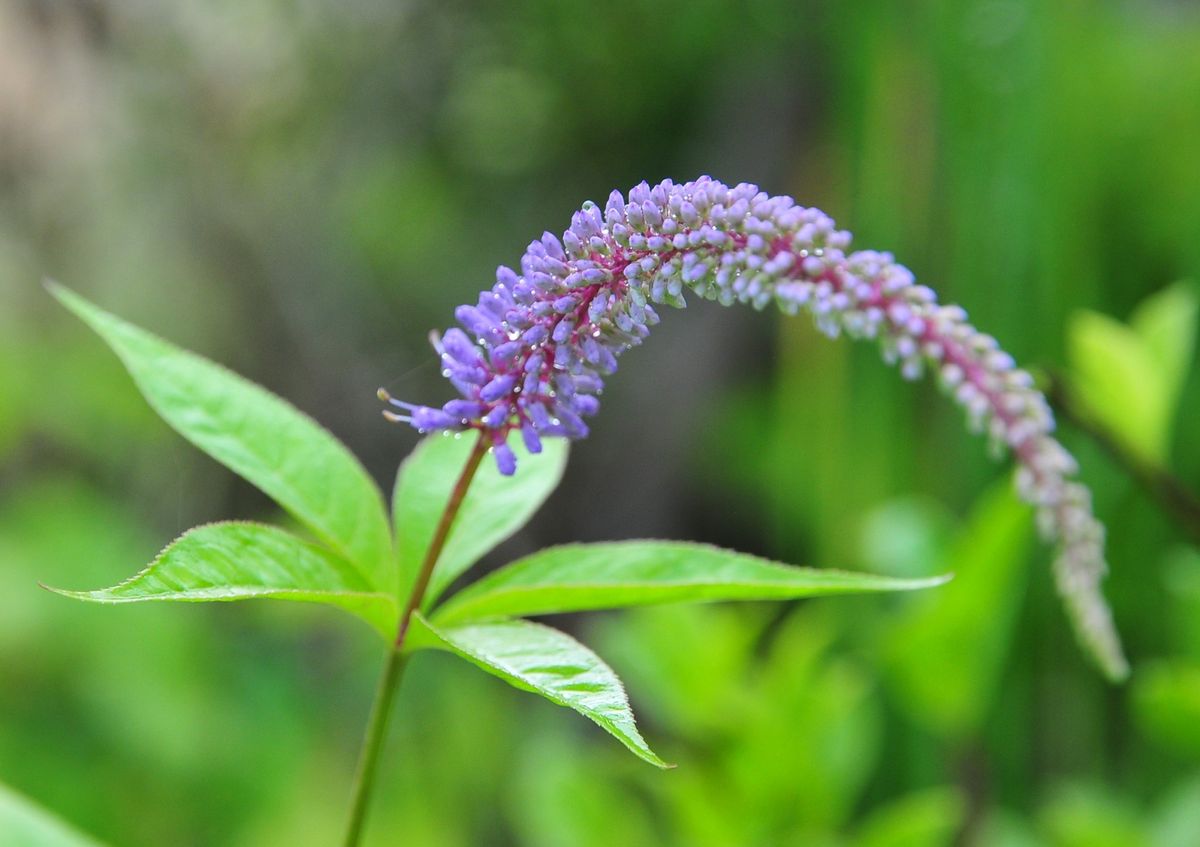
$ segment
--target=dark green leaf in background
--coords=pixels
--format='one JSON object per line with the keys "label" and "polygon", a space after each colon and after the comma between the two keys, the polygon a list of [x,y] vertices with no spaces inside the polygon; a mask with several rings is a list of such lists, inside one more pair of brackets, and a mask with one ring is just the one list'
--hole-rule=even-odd
{"label": "dark green leaf in background", "polygon": [[940,565],[955,570],[955,580],[943,590],[914,597],[910,609],[887,631],[886,660],[899,700],[914,719],[940,735],[959,738],[979,730],[1011,646],[1016,616],[1026,588],[1028,550],[1034,535],[1028,507],[1016,500],[1008,480],[994,487],[981,498],[955,543],[947,551]]}
{"label": "dark green leaf in background", "polygon": [[955,842],[956,835],[960,832],[966,812],[965,798],[959,788],[944,787],[925,789],[900,798],[873,811],[862,824],[852,842],[852,847],[947,847]]}

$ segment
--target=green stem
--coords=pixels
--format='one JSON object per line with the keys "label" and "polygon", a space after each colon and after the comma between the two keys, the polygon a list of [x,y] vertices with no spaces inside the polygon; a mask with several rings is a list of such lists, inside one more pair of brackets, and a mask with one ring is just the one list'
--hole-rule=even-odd
{"label": "green stem", "polygon": [[343,844],[347,847],[354,847],[358,844],[366,818],[367,804],[372,791],[379,757],[382,747],[392,703],[405,667],[407,658],[402,652],[390,648],[388,658],[378,684],[362,746],[355,780],[350,818]]}
{"label": "green stem", "polygon": [[487,434],[482,432],[455,485],[436,529],[399,621],[396,638],[390,648],[388,657],[378,685],[362,746],[355,780],[349,821],[343,843],[344,847],[357,847],[365,822],[367,809],[393,701],[407,663],[403,648],[413,614],[419,610],[435,567],[469,487],[488,448]]}

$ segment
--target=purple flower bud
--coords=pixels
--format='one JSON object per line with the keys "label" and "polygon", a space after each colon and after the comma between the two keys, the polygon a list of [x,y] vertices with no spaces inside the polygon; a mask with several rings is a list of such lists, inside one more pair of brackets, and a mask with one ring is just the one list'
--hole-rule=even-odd
{"label": "purple flower bud", "polygon": [[644,203],[650,201],[651,194],[649,184],[644,180],[629,191],[629,203]]}
{"label": "purple flower bud", "polygon": [[552,257],[561,260],[566,258],[563,247],[558,238],[551,233],[547,231],[542,236],[541,242],[547,254]]}
{"label": "purple flower bud", "polygon": [[557,410],[557,414],[566,433],[573,438],[585,438],[590,431],[586,424],[573,408],[566,405],[560,405]]}
{"label": "purple flower bud", "polygon": [[562,241],[565,249],[571,256],[581,256],[584,254],[583,245],[583,241],[573,230],[569,230],[564,233]]}
{"label": "purple flower bud", "polygon": [[449,414],[460,419],[478,419],[486,412],[486,406],[480,403],[474,401],[462,399],[454,399],[447,402],[444,407],[445,411]]}
{"label": "purple flower bud", "polygon": [[608,295],[601,291],[593,300],[589,305],[588,312],[588,319],[594,323],[598,322],[605,313],[607,309],[608,301]]}
{"label": "purple flower bud", "polygon": [[610,227],[614,224],[624,221],[625,217],[625,202],[624,198],[619,191],[614,190],[610,193],[605,210],[605,221]]}
{"label": "purple flower bud", "polygon": [[590,416],[595,415],[599,409],[599,401],[596,397],[581,394],[576,396],[573,400],[573,404],[575,408],[581,415]]}
{"label": "purple flower bud", "polygon": [[496,274],[496,280],[498,284],[508,287],[510,290],[517,285],[519,278],[515,272],[510,268],[501,264],[497,269]]}
{"label": "purple flower bud", "polygon": [[603,387],[603,382],[598,376],[592,373],[584,372],[576,374],[573,381],[576,388],[580,393],[593,394],[600,392]]}
{"label": "purple flower bud", "polygon": [[490,403],[498,400],[510,394],[516,383],[516,377],[510,374],[500,374],[491,379],[482,389],[479,395],[482,400]]}
{"label": "purple flower bud", "polygon": [[526,346],[519,338],[496,346],[491,352],[491,360],[494,366],[498,366],[507,361],[525,349]]}
{"label": "purple flower bud", "polygon": [[555,327],[551,335],[552,341],[557,344],[564,344],[570,337],[574,329],[573,323],[567,319],[562,319]]}
{"label": "purple flower bud", "polygon": [[511,449],[504,440],[495,441],[492,451],[500,473],[506,475],[511,475],[515,473],[516,467],[516,457]]}
{"label": "purple flower bud", "polygon": [[527,412],[530,420],[539,432],[545,433],[552,425],[552,420],[544,404],[540,402],[528,405]]}
{"label": "purple flower bud", "polygon": [[490,410],[487,414],[483,416],[482,421],[489,429],[496,430],[501,429],[511,416],[511,411],[506,405],[498,405]]}
{"label": "purple flower bud", "polygon": [[441,349],[453,359],[460,364],[471,366],[479,364],[482,358],[479,348],[458,328],[450,328],[441,338]]}
{"label": "purple flower bud", "polygon": [[526,422],[521,427],[521,432],[524,443],[528,452],[532,454],[536,454],[542,452],[542,443],[535,429],[530,422]]}
{"label": "purple flower bud", "polygon": [[480,296],[479,301],[479,310],[487,315],[492,317],[499,321],[504,319],[507,309],[507,305],[501,296],[495,290],[487,292],[483,292]]}
{"label": "purple flower bud", "polygon": [[522,336],[522,340],[525,345],[530,348],[538,346],[548,338],[549,332],[544,324],[538,323],[526,330]]}
{"label": "purple flower bud", "polygon": [[444,358],[442,363],[446,366],[443,372],[447,377],[471,385],[482,385],[490,380],[489,371],[484,367],[482,362],[477,366],[472,367],[463,365],[452,360],[448,360]]}
{"label": "purple flower bud", "polygon": [[419,430],[428,431],[454,429],[461,427],[461,418],[453,416],[442,410],[422,406],[412,408],[411,417],[413,426]]}
{"label": "purple flower bud", "polygon": [[481,313],[478,308],[463,305],[457,308],[455,312],[456,318],[462,326],[470,332],[480,337],[487,337],[497,326],[495,321]]}

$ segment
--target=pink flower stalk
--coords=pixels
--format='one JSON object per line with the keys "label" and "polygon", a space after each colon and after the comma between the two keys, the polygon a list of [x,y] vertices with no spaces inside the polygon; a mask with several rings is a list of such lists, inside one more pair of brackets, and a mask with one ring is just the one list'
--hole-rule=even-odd
{"label": "pink flower stalk", "polygon": [[888,363],[897,363],[905,378],[916,379],[928,368],[935,372],[943,389],[965,410],[970,426],[1016,456],[1018,495],[1036,508],[1041,535],[1057,546],[1054,573],[1081,640],[1110,677],[1121,678],[1129,672],[1100,584],[1105,572],[1103,526],[1092,516],[1090,491],[1072,478],[1078,470],[1074,458],[1053,438],[1054,420],[1045,398],[992,337],[977,331],[959,306],[944,305],[887,252],[849,251],[851,236],[819,210],[798,206],[790,196],[769,196],[750,183],[729,187],[706,176],[693,182],[635,186],[626,198],[614,190],[604,210],[588,201],[560,239],[549,233],[530,244],[521,262],[521,273],[500,266],[495,287],[482,293],[477,306],[460,306],[455,315],[466,331],[454,328],[433,340],[447,375],[461,396],[438,409],[382,397],[405,411],[385,415],[424,430],[480,430],[490,439],[501,472],[515,473],[515,457],[507,443],[508,433],[519,429],[529,452],[539,452],[541,436],[586,437],[585,418],[597,412],[604,377],[616,370],[618,354],[641,341],[658,318],[652,304],[684,307],[684,289],[726,305],[741,301],[760,309],[773,302],[788,315],[807,311],[824,334],[877,340]]}

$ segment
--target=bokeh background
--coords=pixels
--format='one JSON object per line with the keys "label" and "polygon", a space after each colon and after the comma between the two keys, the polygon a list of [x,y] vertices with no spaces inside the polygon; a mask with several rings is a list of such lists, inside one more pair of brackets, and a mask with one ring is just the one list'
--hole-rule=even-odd
{"label": "bokeh background", "polygon": [[[0,781],[107,843],[126,845],[324,845],[336,842],[382,649],[365,627],[328,611],[257,604],[108,608],[77,605],[36,586],[100,587],[132,574],[182,530],[209,519],[279,517],[268,500],[186,444],[155,418],[100,340],[53,303],[38,282],[52,276],[110,309],[264,383],[343,437],[385,487],[417,436],[381,421],[375,387],[425,403],[449,398],[425,339],[545,229],[561,231],[582,200],[662,177],[750,181],[828,211],[867,247],[890,250],[1039,374],[1057,373],[1093,402],[1089,425],[1063,424],[1110,534],[1111,598],[1135,668],[1127,686],[1105,685],[1074,646],[1027,509],[1013,501],[1009,465],[995,463],[930,384],[904,384],[869,347],[829,343],[805,321],[696,303],[626,357],[558,495],[485,567],[552,542],[655,536],[715,542],[791,562],[912,575],[955,570],[951,587],[917,596],[653,610],[561,620],[624,675],[647,739],[679,769],[655,772],[579,717],[515,691],[448,656],[421,657],[405,682],[371,819],[369,844],[734,847],[738,845],[1176,847],[1200,845],[1200,565],[1195,522],[1166,513],[1135,476],[1200,488],[1200,380],[1194,367],[1195,289],[1175,283],[1200,276],[1200,8],[1171,0],[965,0],[961,2],[648,2],[313,0],[0,0]],[[1155,318],[1125,323],[1149,297]],[[1116,455],[1086,430],[1100,427],[1117,445]]]}

